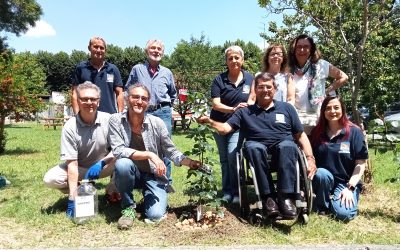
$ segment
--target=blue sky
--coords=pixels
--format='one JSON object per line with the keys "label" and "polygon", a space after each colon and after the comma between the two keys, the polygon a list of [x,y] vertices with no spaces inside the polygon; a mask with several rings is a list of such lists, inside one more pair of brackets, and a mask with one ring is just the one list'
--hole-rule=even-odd
{"label": "blue sky", "polygon": [[263,48],[264,44],[263,40],[259,35],[267,24],[266,11],[258,6],[258,0],[153,0],[147,1],[125,0],[37,0],[43,10],[43,14],[37,26],[19,37],[6,33],[9,45],[18,52],[43,50],[55,53],[61,51],[70,53],[73,49],[87,51],[88,40],[93,36],[102,36],[109,44],[113,44],[123,48],[136,45],[143,48],[148,39],[157,38],[164,41],[166,54],[170,54],[181,39],[188,41],[192,35],[198,39],[203,33],[212,45],[222,45],[226,40],[233,41],[239,38],[247,42],[251,41]]}

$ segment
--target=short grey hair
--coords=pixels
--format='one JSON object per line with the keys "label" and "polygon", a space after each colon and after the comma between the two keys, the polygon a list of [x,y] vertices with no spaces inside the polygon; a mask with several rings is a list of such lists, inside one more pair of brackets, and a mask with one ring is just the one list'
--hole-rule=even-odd
{"label": "short grey hair", "polygon": [[228,52],[236,52],[240,54],[243,59],[244,59],[244,53],[241,47],[236,45],[233,45],[229,47],[225,50],[225,59],[227,59],[227,56]]}
{"label": "short grey hair", "polygon": [[80,98],[80,91],[87,89],[95,89],[93,90],[97,91],[99,99],[101,96],[101,91],[99,87],[91,82],[92,81],[86,81],[83,83],[78,85],[76,90],[78,98]]}
{"label": "short grey hair", "polygon": [[164,44],[162,40],[156,39],[152,39],[148,40],[146,44],[145,51],[147,53],[149,49],[152,44],[157,43],[162,47],[163,55],[164,53]]}
{"label": "short grey hair", "polygon": [[141,88],[143,89],[147,92],[149,100],[150,100],[151,97],[149,89],[143,84],[141,83],[136,83],[134,84],[129,86],[127,91],[125,93],[125,100],[127,101],[131,91],[133,91],[131,90],[137,88]]}

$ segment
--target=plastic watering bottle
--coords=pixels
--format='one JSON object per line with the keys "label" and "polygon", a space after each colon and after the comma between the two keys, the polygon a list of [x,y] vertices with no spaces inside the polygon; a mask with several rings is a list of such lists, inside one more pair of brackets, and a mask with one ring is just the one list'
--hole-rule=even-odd
{"label": "plastic watering bottle", "polygon": [[89,180],[83,179],[81,183],[77,190],[77,195],[75,198],[75,207],[74,220],[76,224],[82,224],[86,221],[97,216],[98,210],[98,200],[97,191],[93,184]]}

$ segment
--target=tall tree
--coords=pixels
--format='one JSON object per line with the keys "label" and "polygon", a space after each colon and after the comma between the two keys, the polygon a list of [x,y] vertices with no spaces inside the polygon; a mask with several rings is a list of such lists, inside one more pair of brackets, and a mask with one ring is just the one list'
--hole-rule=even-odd
{"label": "tall tree", "polygon": [[[274,1],[270,0],[259,0],[260,7],[265,7],[268,14],[284,14],[283,23],[285,27],[278,27],[274,21],[270,25],[269,31],[279,36],[279,39],[289,41],[296,35],[307,30],[314,36],[325,52],[329,52],[328,56],[335,57],[343,67],[350,77],[351,102],[352,110],[359,124],[360,120],[356,111],[359,98],[359,93],[366,62],[370,59],[365,56],[367,46],[375,33],[389,22],[393,22],[400,17],[394,14],[398,13],[399,4],[398,0],[384,0],[380,1],[356,0],[285,0]],[[263,36],[267,39],[272,38],[263,33]],[[338,59],[337,55],[341,56],[340,61]]]}
{"label": "tall tree", "polygon": [[10,115],[13,114],[17,115],[22,114],[28,115],[39,110],[43,106],[39,95],[44,94],[45,75],[43,69],[41,66],[30,53],[24,53],[17,55],[13,55],[10,51],[6,51],[0,54],[0,137],[0,154],[4,151],[6,139],[4,130],[5,118]]}
{"label": "tall tree", "polygon": [[[26,32],[29,26],[34,26],[35,22],[39,19],[42,14],[42,10],[39,4],[37,4],[35,0],[0,0],[0,31],[3,31],[13,33],[18,36],[22,33]],[[7,37],[0,37],[0,52],[3,52],[8,46],[6,42]]]}

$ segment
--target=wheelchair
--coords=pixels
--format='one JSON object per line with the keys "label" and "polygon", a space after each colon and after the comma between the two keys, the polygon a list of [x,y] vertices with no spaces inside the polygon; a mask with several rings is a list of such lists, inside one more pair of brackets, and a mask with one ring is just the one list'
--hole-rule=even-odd
{"label": "wheelchair", "polygon": [[[254,167],[244,158],[243,148],[237,152],[237,170],[239,193],[240,203],[240,214],[242,218],[247,220],[251,225],[260,225],[267,221],[272,222],[280,220],[290,220],[280,215],[273,217],[268,217],[263,210],[263,205],[258,186]],[[295,205],[297,209],[296,217],[289,219],[302,224],[307,224],[309,221],[309,217],[312,208],[313,194],[311,180],[308,179],[307,174],[308,163],[305,154],[301,149],[297,147],[298,153],[298,159],[296,165],[296,182],[295,189],[296,196],[295,201]],[[271,167],[271,171],[273,175],[275,189],[276,187],[276,170],[274,170],[272,157],[268,154],[268,162]],[[249,189],[250,186],[254,186],[254,191],[252,196]],[[251,197],[254,201],[254,192],[256,197],[256,203],[250,203]]]}

